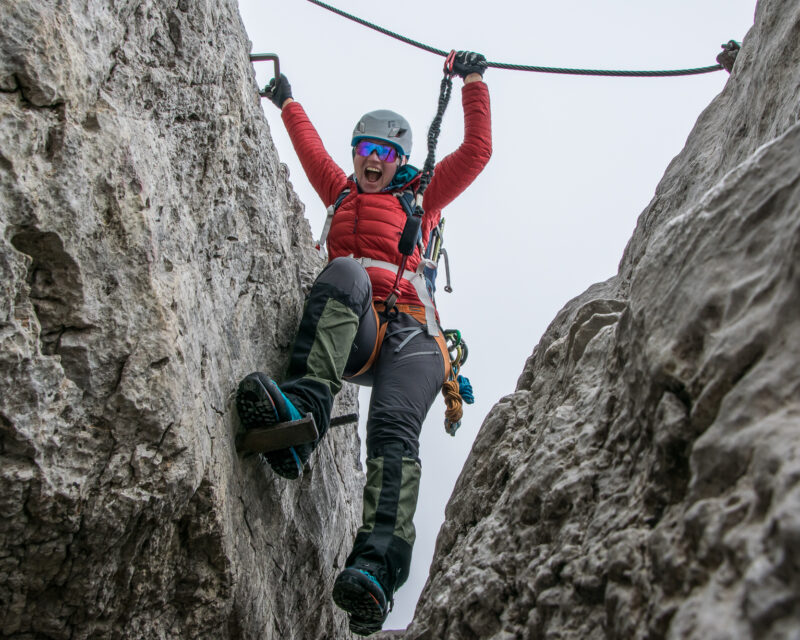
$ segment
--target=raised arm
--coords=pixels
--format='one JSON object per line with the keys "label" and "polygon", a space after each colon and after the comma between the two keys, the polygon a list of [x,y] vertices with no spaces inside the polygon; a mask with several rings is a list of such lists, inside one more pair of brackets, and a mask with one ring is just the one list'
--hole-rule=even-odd
{"label": "raised arm", "polygon": [[424,206],[427,211],[437,211],[442,209],[469,186],[488,163],[492,152],[490,103],[488,89],[479,73],[472,72],[468,66],[464,74],[465,83],[462,89],[462,99],[465,129],[463,142],[458,149],[444,158],[436,165],[433,178],[424,196]]}
{"label": "raised arm", "polygon": [[268,96],[281,110],[281,116],[298,157],[309,180],[326,207],[332,204],[344,188],[347,182],[346,175],[325,150],[322,141],[301,105],[293,99],[290,86],[285,76],[281,74],[280,82],[273,78],[268,88]]}

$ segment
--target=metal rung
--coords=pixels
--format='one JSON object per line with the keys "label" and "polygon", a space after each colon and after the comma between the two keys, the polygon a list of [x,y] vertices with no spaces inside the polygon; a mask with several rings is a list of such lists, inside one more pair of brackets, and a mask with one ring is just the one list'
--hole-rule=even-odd
{"label": "metal rung", "polygon": [[237,437],[237,450],[241,452],[253,452],[264,453],[299,445],[314,442],[320,437],[312,414],[308,413],[305,417],[299,420],[275,424],[268,427],[262,427],[250,429]]}
{"label": "metal rung", "polygon": [[[280,66],[277,54],[271,53],[256,53],[249,56],[251,62],[270,61],[274,63],[274,77],[277,83],[280,78]],[[260,90],[258,94],[262,97],[266,97],[268,93],[264,90]]]}

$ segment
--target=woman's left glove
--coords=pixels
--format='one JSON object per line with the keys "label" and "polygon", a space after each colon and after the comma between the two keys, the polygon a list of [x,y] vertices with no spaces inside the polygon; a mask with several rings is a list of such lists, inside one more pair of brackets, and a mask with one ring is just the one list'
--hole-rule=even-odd
{"label": "woman's left glove", "polygon": [[269,83],[265,88],[266,95],[280,110],[282,106],[286,99],[293,98],[291,88],[287,78],[284,74],[280,74],[280,78],[276,81],[276,78],[272,78]]}
{"label": "woman's left glove", "polygon": [[478,73],[482,77],[488,65],[485,56],[478,53],[466,51],[458,51],[454,59],[453,67],[454,73],[464,78],[472,73]]}

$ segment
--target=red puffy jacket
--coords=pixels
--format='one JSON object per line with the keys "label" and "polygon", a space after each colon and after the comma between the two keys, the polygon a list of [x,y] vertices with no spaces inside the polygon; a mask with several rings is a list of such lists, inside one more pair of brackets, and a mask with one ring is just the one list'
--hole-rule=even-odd
{"label": "red puffy jacket", "polygon": [[[371,194],[359,193],[355,184],[326,152],[319,136],[300,104],[295,101],[282,108],[282,117],[294,147],[309,180],[327,208],[347,186],[351,190],[334,215],[327,241],[329,259],[343,256],[366,257],[399,265],[401,259],[398,243],[406,221],[406,214],[397,198],[390,191]],[[485,82],[473,82],[462,86],[462,99],[465,123],[464,140],[458,149],[436,164],[433,177],[424,195],[422,232],[425,239],[441,218],[441,210],[470,185],[487,163],[491,155],[491,128],[489,95]],[[381,268],[369,268],[368,272],[373,286],[373,300],[385,300],[391,291],[397,274]],[[403,279],[398,303],[421,304],[412,285]],[[418,248],[408,259],[406,269],[414,272],[421,258]]]}

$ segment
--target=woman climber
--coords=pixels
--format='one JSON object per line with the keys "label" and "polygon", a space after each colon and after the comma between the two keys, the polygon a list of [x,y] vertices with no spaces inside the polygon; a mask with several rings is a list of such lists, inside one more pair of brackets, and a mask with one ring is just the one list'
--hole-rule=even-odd
{"label": "woman climber", "polygon": [[[285,478],[296,479],[328,427],[334,397],[341,389],[342,379],[372,387],[367,426],[367,481],[363,496],[363,521],[344,569],[333,584],[333,600],[350,615],[350,630],[362,636],[381,630],[395,590],[407,580],[415,534],[413,522],[420,482],[419,437],[424,419],[449,373],[450,361],[431,296],[422,282],[424,262],[418,246],[408,258],[402,279],[397,278],[401,257],[397,245],[409,217],[399,196],[417,189],[421,173],[408,163],[412,140],[410,125],[401,115],[384,109],[367,113],[357,123],[352,136],[354,171],[350,177],[329,156],[301,105],[293,99],[289,82],[283,74],[270,82],[267,95],[278,108],[307,177],[327,207],[338,201],[327,238],[329,262],[309,291],[285,378],[279,385],[262,372],[251,373],[239,385],[236,397],[237,410],[245,430],[298,419],[310,411],[320,432],[317,442],[264,454],[274,471]],[[451,69],[465,81],[462,90],[465,132],[461,147],[438,163],[423,198],[422,237],[426,239],[439,222],[442,210],[478,176],[492,155],[489,91],[481,79],[488,63],[480,53],[457,52]]]}

